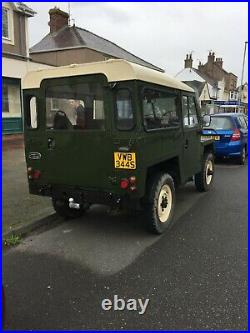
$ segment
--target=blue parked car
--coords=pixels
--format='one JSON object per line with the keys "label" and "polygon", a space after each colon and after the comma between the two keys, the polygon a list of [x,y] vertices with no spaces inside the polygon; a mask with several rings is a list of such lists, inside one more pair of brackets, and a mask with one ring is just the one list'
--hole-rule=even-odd
{"label": "blue parked car", "polygon": [[222,113],[218,114],[211,115],[211,119],[210,123],[204,124],[203,130],[203,134],[214,139],[215,151],[215,157],[232,157],[236,158],[240,164],[244,164],[246,159],[248,148],[248,118],[245,114],[241,113]]}

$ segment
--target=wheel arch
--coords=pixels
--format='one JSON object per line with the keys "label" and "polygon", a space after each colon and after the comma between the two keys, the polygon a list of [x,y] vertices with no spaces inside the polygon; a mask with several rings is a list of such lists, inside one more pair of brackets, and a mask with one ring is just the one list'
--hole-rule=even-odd
{"label": "wheel arch", "polygon": [[204,154],[212,153],[214,156],[215,152],[215,148],[213,143],[208,143],[210,144],[204,145],[203,155]]}
{"label": "wheel arch", "polygon": [[149,181],[154,175],[155,175],[161,172],[167,173],[173,178],[175,185],[175,187],[179,185],[181,182],[180,167],[179,163],[179,159],[177,156],[166,160],[148,167],[146,177],[146,188]]}

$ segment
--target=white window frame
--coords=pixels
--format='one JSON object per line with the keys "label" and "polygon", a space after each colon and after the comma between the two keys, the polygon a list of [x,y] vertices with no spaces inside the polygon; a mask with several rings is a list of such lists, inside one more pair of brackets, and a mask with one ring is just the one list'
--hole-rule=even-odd
{"label": "white window frame", "polygon": [[8,30],[8,37],[6,37],[2,36],[2,42],[8,44],[14,45],[14,32],[13,15],[13,11],[11,7],[10,7],[5,3],[2,7],[2,11],[4,8],[7,12]]}
{"label": "white window frame", "polygon": [[51,98],[51,111],[59,111],[59,107],[54,107],[54,104],[55,102],[58,103],[58,99],[56,98]]}

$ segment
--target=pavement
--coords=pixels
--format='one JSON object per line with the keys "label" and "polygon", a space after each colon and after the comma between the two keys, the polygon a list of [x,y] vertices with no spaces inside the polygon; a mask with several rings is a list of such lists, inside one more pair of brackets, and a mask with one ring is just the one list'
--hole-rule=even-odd
{"label": "pavement", "polygon": [[2,156],[2,180],[3,184],[2,193],[3,197],[2,210],[2,230],[4,237],[8,237],[8,235],[14,232],[20,234],[28,232],[38,225],[41,225],[40,220],[54,213],[51,203],[49,198],[40,197],[29,194],[28,187],[24,150],[23,139],[23,135],[3,135],[2,149],[3,147]]}
{"label": "pavement", "polygon": [[[112,215],[104,206],[93,206],[82,219],[65,221],[57,217],[57,223],[33,232],[17,246],[4,251],[3,260],[3,283],[5,287],[7,312],[6,329],[13,330],[112,330],[116,329],[157,330],[247,330],[247,167],[224,162],[216,165],[216,176],[213,190],[207,193],[197,193],[192,183],[178,190],[174,225],[170,231],[158,237],[145,232],[143,216]],[[106,298],[113,299],[115,294],[124,299],[135,298],[150,299],[145,315],[140,315],[135,311],[104,311],[101,306],[102,300]]]}

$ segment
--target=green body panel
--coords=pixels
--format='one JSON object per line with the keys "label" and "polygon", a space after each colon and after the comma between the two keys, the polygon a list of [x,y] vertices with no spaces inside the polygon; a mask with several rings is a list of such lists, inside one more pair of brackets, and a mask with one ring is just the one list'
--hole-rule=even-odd
{"label": "green body panel", "polygon": [[[87,78],[82,77],[77,80],[91,80],[101,82],[104,88],[105,130],[74,131],[70,130],[47,130],[45,122],[45,90],[46,82],[43,82],[40,89],[24,91],[24,114],[27,119],[27,104],[25,107],[25,98],[33,95],[37,97],[38,119],[38,129],[31,129],[25,126],[25,147],[27,167],[41,170],[41,178],[36,183],[37,188],[47,185],[59,185],[67,189],[67,186],[75,187],[86,190],[103,191],[117,194],[121,196],[125,194],[133,198],[140,198],[145,195],[146,181],[149,168],[173,159],[177,161],[180,183],[185,183],[191,176],[200,171],[204,146],[210,143],[200,143],[200,128],[184,129],[183,127],[160,130],[146,131],[143,126],[142,115],[142,104],[140,100],[141,89],[145,86],[157,87],[157,85],[151,85],[147,83],[134,81],[119,82],[117,86],[129,88],[132,93],[132,104],[135,115],[136,125],[131,131],[120,131],[116,129],[114,114],[114,89],[109,86],[104,75],[94,75]],[[126,147],[128,151],[136,153],[137,170],[114,169],[114,152],[119,151],[122,147]],[[138,189],[134,192],[123,191],[119,186],[120,179],[136,175]],[[28,157],[31,152],[37,152],[41,153],[41,159],[33,160]],[[56,143],[54,149],[50,150],[47,143],[50,138]],[[186,149],[184,145],[187,139],[189,143]],[[178,111],[181,115],[181,102]],[[180,101],[182,92],[178,91]],[[30,186],[34,183],[32,179]]]}

